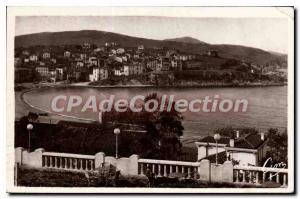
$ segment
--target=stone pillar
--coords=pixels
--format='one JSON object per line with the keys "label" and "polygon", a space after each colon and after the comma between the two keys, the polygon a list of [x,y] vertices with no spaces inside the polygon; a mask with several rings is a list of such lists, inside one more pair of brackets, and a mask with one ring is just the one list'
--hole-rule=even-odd
{"label": "stone pillar", "polygon": [[102,152],[97,152],[99,153],[95,154],[95,168],[97,168],[102,167],[102,166],[105,161],[105,154]]}
{"label": "stone pillar", "polygon": [[200,174],[200,180],[205,181],[206,181],[210,182],[211,180],[211,176],[210,161],[206,159],[202,159],[204,160],[201,160],[200,165],[199,176]]}
{"label": "stone pillar", "polygon": [[24,148],[23,147],[19,147],[15,149],[15,163],[19,163],[19,165],[22,165],[23,161],[23,154]]}
{"label": "stone pillar", "polygon": [[137,155],[131,155],[129,158],[128,173],[130,175],[138,175],[138,164],[139,156]]}
{"label": "stone pillar", "polygon": [[198,160],[199,160],[203,158],[207,157],[208,153],[208,151],[207,146],[198,146]]}
{"label": "stone pillar", "polygon": [[225,161],[222,166],[222,180],[223,182],[227,182],[232,183],[233,181],[233,165],[232,161]]}
{"label": "stone pillar", "polygon": [[42,168],[42,154],[44,151],[44,149],[43,148],[39,148],[34,151],[35,152],[30,153],[30,157],[31,161],[30,165],[34,167],[41,168]]}

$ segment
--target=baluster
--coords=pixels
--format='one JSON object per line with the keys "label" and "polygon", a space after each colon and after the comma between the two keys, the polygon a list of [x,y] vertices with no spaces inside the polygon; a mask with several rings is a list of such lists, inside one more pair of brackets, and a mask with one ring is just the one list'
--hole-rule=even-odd
{"label": "baluster", "polygon": [[140,167],[141,171],[140,174],[143,175],[144,175],[144,169],[143,165],[145,164],[141,163],[140,162]]}
{"label": "baluster", "polygon": [[75,168],[77,171],[78,167],[78,159],[76,157],[74,161]]}
{"label": "baluster", "polygon": [[70,169],[73,169],[74,167],[73,162],[73,158],[70,158]]}
{"label": "baluster", "polygon": [[86,160],[88,165],[88,170],[92,170],[92,166],[90,161],[88,160]]}
{"label": "baluster", "polygon": [[276,176],[276,183],[279,183],[279,173],[277,173]]}
{"label": "baluster", "polygon": [[179,170],[179,166],[177,165],[176,165],[176,172],[177,174]]}
{"label": "baluster", "polygon": [[158,164],[158,177],[162,177],[161,172],[161,166],[162,165]]}
{"label": "baluster", "polygon": [[63,159],[64,158],[60,157],[60,168],[63,168]]}
{"label": "baluster", "polygon": [[272,181],[273,177],[272,173],[270,171],[269,174],[268,180],[271,181]]}
{"label": "baluster", "polygon": [[186,178],[191,178],[191,169],[192,168],[188,167],[188,177]]}
{"label": "baluster", "polygon": [[256,171],[256,184],[259,184],[259,173],[260,172]]}
{"label": "baluster", "polygon": [[94,170],[94,164],[93,160],[89,160],[91,164],[91,170]]}
{"label": "baluster", "polygon": [[249,183],[253,183],[253,171],[250,171],[249,174]]}
{"label": "baluster", "polygon": [[196,179],[197,179],[198,170],[197,167],[192,167],[194,168],[193,171],[193,178]]}
{"label": "baluster", "polygon": [[68,169],[68,159],[66,158],[64,158],[64,162],[65,164],[64,168],[67,169]]}
{"label": "baluster", "polygon": [[265,181],[265,178],[266,174],[267,173],[263,172],[262,183],[266,182]]}
{"label": "baluster", "polygon": [[184,166],[181,166],[181,173],[184,174],[185,173],[184,168]]}
{"label": "baluster", "polygon": [[236,177],[235,182],[238,183],[239,181],[239,171],[237,170],[234,171]]}
{"label": "baluster", "polygon": [[88,160],[85,160],[85,170],[88,170]]}
{"label": "baluster", "polygon": [[164,165],[164,169],[163,176],[167,177],[167,165]]}
{"label": "baluster", "polygon": [[242,182],[245,183],[246,181],[245,176],[246,178],[246,171],[244,169],[242,172]]}
{"label": "baluster", "polygon": [[155,176],[156,175],[155,172],[155,164],[152,164],[152,172]]}
{"label": "baluster", "polygon": [[286,177],[287,179],[287,174],[284,173],[283,176],[283,186],[287,186],[287,180]]}
{"label": "baluster", "polygon": [[52,156],[49,156],[50,167],[49,165],[50,169],[53,165],[52,164]]}
{"label": "baluster", "polygon": [[48,156],[43,156],[45,157],[44,161],[45,159],[45,167],[48,167],[48,160],[47,162]]}

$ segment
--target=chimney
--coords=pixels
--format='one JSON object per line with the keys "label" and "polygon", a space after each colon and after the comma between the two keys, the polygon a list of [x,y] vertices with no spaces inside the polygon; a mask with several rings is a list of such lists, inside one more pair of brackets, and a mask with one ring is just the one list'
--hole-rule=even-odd
{"label": "chimney", "polygon": [[236,130],[236,138],[239,138],[240,135],[239,130]]}
{"label": "chimney", "polygon": [[229,143],[230,147],[234,147],[234,139],[230,139],[230,142]]}
{"label": "chimney", "polygon": [[264,141],[265,140],[265,136],[263,132],[261,134],[261,140]]}

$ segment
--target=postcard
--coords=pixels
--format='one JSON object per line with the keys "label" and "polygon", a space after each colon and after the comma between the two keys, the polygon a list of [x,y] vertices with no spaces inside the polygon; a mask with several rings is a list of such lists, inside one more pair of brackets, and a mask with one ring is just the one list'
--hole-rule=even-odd
{"label": "postcard", "polygon": [[295,168],[294,136],[294,7],[7,7],[7,189],[9,193],[275,193],[293,193]]}

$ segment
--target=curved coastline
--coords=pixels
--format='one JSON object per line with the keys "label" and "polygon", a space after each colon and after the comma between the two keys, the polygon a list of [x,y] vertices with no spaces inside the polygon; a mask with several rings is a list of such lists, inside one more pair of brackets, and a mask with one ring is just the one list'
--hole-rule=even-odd
{"label": "curved coastline", "polygon": [[20,95],[21,101],[28,106],[34,109],[43,113],[51,114],[49,115],[47,116],[51,118],[51,115],[53,115],[58,116],[63,118],[61,119],[71,119],[79,121],[92,122],[98,122],[95,120],[86,118],[82,118],[73,116],[66,115],[58,113],[54,113],[54,112],[43,109],[39,107],[33,105],[28,102],[24,99],[24,94],[31,92],[31,91],[40,89],[50,87],[54,88],[57,86],[44,86],[46,87],[34,88],[22,91]]}

